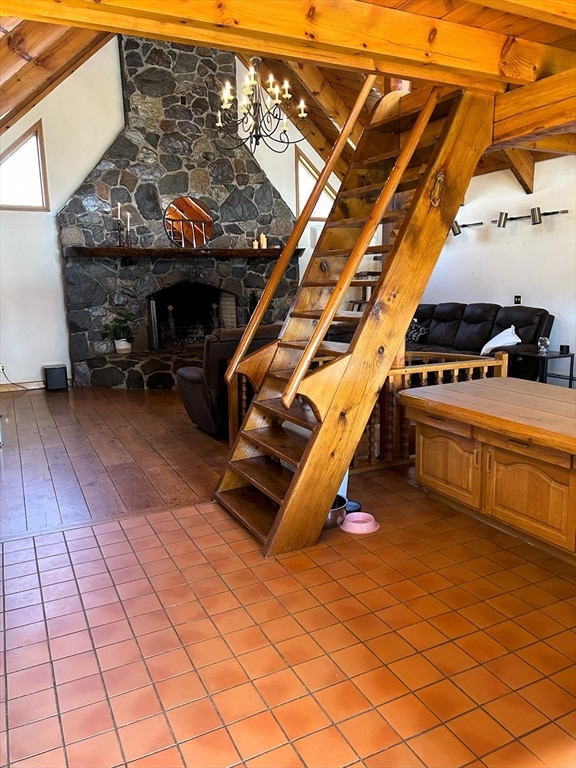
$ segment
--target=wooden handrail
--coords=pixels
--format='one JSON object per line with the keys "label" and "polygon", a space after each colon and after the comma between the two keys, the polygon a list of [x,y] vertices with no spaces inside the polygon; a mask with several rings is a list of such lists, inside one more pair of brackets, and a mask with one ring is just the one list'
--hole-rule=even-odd
{"label": "wooden handrail", "polygon": [[438,372],[449,371],[456,368],[479,367],[507,367],[507,353],[499,351],[492,357],[477,355],[468,355],[455,353],[411,352],[406,353],[408,361],[411,357],[433,358],[439,362],[431,362],[425,360],[421,363],[412,364],[408,362],[406,365],[391,367],[388,376],[408,375],[421,372]]}
{"label": "wooden handrail", "polygon": [[376,75],[368,75],[353,107],[334,145],[323,169],[319,175],[312,192],[305,205],[265,287],[260,297],[258,304],[247,325],[243,335],[225,373],[226,384],[230,383],[241,361],[247,353],[257,330],[264,318],[266,312],[282,279],[301,237],[319,199],[324,190],[363,108],[365,103],[376,80]]}
{"label": "wooden handrail", "polygon": [[406,143],[402,149],[382,191],[351,252],[350,256],[313,332],[307,346],[294,370],[281,398],[284,407],[289,408],[294,400],[300,385],[317,353],[318,349],[330,327],[354,276],[378,226],[400,182],[432,114],[442,90],[442,86],[433,86],[427,99],[414,125]]}

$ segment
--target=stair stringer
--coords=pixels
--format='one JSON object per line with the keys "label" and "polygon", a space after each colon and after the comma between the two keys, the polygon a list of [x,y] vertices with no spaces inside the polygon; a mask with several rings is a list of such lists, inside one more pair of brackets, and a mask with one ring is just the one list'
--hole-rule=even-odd
{"label": "stair stringer", "polygon": [[323,412],[323,421],[311,436],[304,454],[266,540],[263,551],[265,555],[277,555],[315,544],[332,503],[384,383],[404,335],[428,282],[481,155],[491,142],[493,121],[493,96],[464,92],[456,102],[398,235],[395,245],[367,307],[351,348],[344,376],[330,387],[334,393],[328,409],[321,407],[322,389],[317,382],[329,379],[331,364],[322,375],[311,375],[301,382],[297,393],[308,399],[316,411]]}

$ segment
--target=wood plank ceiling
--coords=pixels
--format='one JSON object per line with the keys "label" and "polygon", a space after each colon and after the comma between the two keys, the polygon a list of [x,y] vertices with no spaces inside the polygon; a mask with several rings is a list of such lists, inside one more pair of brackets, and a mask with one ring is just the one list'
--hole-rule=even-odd
{"label": "wood plank ceiling", "polygon": [[296,96],[305,98],[312,127],[310,141],[321,156],[326,157],[369,71],[380,75],[361,119],[363,123],[376,100],[390,89],[390,78],[410,79],[413,90],[433,82],[487,92],[495,95],[494,144],[478,165],[477,174],[510,168],[524,189],[532,192],[535,161],[576,151],[576,4],[571,0],[488,0],[481,5],[457,0],[314,0],[232,0],[195,3],[183,0],[2,0],[0,23],[0,133],[12,125],[116,34],[128,34],[233,50],[245,63],[252,54],[262,56],[262,71],[271,70],[279,80],[288,79]]}

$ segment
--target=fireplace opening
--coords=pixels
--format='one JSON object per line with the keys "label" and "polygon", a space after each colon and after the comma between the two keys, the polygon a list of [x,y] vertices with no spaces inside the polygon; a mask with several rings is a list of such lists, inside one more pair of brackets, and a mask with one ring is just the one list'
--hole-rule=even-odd
{"label": "fireplace opening", "polygon": [[187,282],[182,282],[173,286],[157,291],[148,298],[149,308],[149,323],[150,345],[151,349],[188,348],[203,344],[204,337],[222,325],[219,313],[222,291],[212,286]]}

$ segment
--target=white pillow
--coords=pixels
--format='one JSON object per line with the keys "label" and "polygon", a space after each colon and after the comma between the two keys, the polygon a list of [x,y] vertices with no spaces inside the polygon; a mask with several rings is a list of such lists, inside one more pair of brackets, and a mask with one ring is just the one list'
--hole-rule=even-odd
{"label": "white pillow", "polygon": [[496,347],[514,345],[521,342],[521,338],[516,334],[514,325],[511,325],[510,327],[502,331],[486,343],[483,347],[480,354],[485,355],[490,353],[492,349]]}

